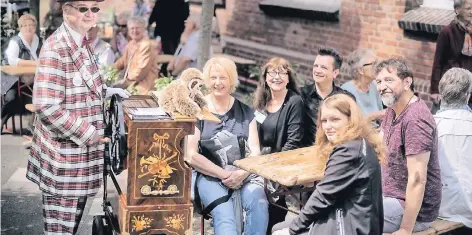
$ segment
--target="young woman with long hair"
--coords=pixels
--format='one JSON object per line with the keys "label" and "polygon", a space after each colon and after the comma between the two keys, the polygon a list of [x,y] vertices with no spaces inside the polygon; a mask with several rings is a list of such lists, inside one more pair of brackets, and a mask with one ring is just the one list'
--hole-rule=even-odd
{"label": "young woman with long hair", "polygon": [[274,234],[362,234],[376,235],[381,234],[383,229],[383,210],[381,176],[381,169],[380,164],[383,160],[384,156],[381,138],[371,125],[363,116],[355,101],[349,96],[342,94],[337,94],[325,99],[318,113],[318,127],[315,145],[315,157],[326,161],[324,177],[317,185],[315,190],[299,214],[290,224],[289,228],[282,229],[289,223],[275,225],[273,229]]}

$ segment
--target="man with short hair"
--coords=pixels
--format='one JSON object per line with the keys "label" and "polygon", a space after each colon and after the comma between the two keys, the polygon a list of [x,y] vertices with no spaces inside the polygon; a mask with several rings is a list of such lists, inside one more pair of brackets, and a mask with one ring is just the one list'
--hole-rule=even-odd
{"label": "man with short hair", "polygon": [[374,68],[375,81],[383,103],[388,107],[381,125],[381,133],[387,148],[387,163],[383,166],[382,173],[384,217],[384,232],[399,235],[422,231],[430,227],[437,217],[441,200],[441,181],[438,160],[438,150],[436,124],[433,117],[424,101],[414,95],[413,72],[407,61],[401,58],[391,58],[377,63]]}
{"label": "man with short hair", "polygon": [[36,111],[36,120],[26,177],[38,186],[42,192],[42,197],[44,224],[44,234],[76,234],[86,204],[87,198],[95,196],[100,188],[103,176],[104,152],[104,143],[108,142],[104,135],[103,104],[105,98],[117,93],[124,98],[129,96],[123,89],[108,88],[104,85],[86,37],[87,31],[97,22],[99,8],[97,2],[103,0],[89,1],[58,0],[65,3],[62,7],[65,22],[45,41],[40,53],[33,92],[33,104]]}
{"label": "man with short hair", "polygon": [[343,59],[336,49],[327,47],[323,47],[318,50],[318,54],[315,58],[312,72],[314,82],[307,85],[301,88],[302,97],[304,101],[306,113],[305,123],[306,125],[305,133],[302,142],[304,146],[311,146],[314,144],[317,124],[318,107],[323,100],[329,96],[340,93],[348,94],[355,99],[352,94],[335,85],[334,81],[339,74]]}
{"label": "man with short hair", "polygon": [[439,161],[441,168],[441,177],[443,182],[442,191],[442,199],[439,213],[439,217],[447,220],[462,223],[467,227],[472,228],[472,171],[469,170],[472,163],[472,111],[467,104],[472,92],[472,73],[465,69],[459,68],[451,68],[442,77],[439,83],[439,90],[441,97],[441,107],[434,117],[438,128],[439,148]]}

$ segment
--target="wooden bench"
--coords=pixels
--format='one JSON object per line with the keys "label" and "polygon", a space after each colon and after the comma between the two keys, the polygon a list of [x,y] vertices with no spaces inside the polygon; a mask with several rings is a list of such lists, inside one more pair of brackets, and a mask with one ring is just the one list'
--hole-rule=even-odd
{"label": "wooden bench", "polygon": [[[439,219],[438,219],[434,222],[433,222],[432,226],[426,230],[420,232],[414,233],[412,234],[415,235],[435,235],[444,234],[446,233],[462,227],[465,226],[461,223],[453,222],[445,220]],[[383,233],[383,235],[390,235],[390,233]]]}

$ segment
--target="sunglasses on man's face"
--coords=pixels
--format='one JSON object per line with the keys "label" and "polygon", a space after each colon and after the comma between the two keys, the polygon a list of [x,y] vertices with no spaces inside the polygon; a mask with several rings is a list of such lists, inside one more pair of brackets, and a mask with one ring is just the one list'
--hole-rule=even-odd
{"label": "sunglasses on man's face", "polygon": [[91,12],[93,13],[97,13],[101,10],[100,9],[99,7],[92,7],[90,8],[82,6],[77,7],[70,4],[67,5],[70,6],[75,9],[79,11],[81,13],[85,13],[90,9]]}

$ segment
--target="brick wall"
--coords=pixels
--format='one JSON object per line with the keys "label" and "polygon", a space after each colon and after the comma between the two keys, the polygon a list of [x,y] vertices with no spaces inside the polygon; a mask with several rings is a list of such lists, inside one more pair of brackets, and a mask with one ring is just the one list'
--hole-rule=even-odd
{"label": "brick wall", "polygon": [[[390,56],[405,56],[413,65],[417,90],[423,99],[429,100],[429,83],[435,48],[435,36],[411,36],[398,27],[398,21],[405,11],[414,7],[416,0],[342,0],[339,18],[339,22],[331,22],[284,17],[273,17],[265,15],[259,8],[259,0],[227,0],[228,21],[224,39],[226,53],[255,60],[261,65],[272,56],[283,56],[299,66],[298,73],[311,79],[311,68],[317,49],[321,46],[329,46],[337,48],[344,57],[352,51],[360,47],[370,48],[376,51],[378,57],[383,58]],[[347,79],[345,75],[338,79],[338,83],[342,83]]]}

